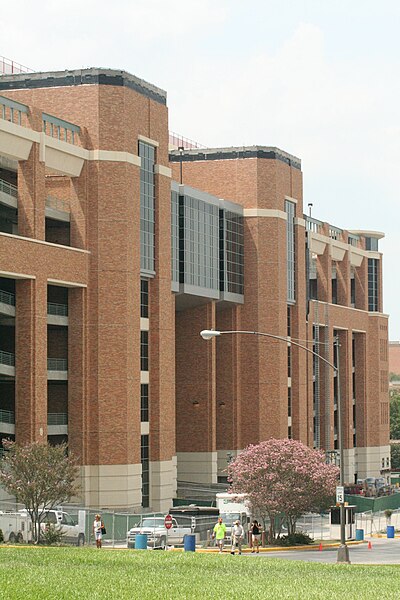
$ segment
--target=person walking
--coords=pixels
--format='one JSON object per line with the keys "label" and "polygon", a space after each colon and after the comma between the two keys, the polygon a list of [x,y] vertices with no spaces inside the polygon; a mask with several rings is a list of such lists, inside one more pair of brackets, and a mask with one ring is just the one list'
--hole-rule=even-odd
{"label": "person walking", "polygon": [[217,523],[214,527],[213,532],[212,539],[216,538],[216,544],[219,549],[219,553],[223,553],[224,542],[226,535],[226,526],[223,522],[222,516],[221,518],[220,516]]}
{"label": "person walking", "polygon": [[236,546],[237,544],[238,550],[238,554],[241,555],[242,553],[242,544],[244,536],[244,530],[239,520],[236,520],[232,527],[231,542],[231,554],[234,555]]}
{"label": "person walking", "polygon": [[251,523],[250,531],[252,538],[252,553],[259,553],[259,549],[261,534],[261,526],[258,522],[257,520],[254,520],[252,524]]}
{"label": "person walking", "polygon": [[95,519],[93,525],[93,532],[96,542],[96,547],[101,549],[102,545],[102,540],[103,530],[105,529],[104,524],[99,514],[95,514]]}

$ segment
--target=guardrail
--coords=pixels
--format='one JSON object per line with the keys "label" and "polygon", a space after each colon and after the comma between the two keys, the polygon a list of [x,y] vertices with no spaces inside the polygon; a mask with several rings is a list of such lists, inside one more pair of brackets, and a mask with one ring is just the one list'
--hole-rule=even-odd
{"label": "guardrail", "polygon": [[320,221],[312,218],[308,216],[305,216],[306,227],[308,232],[309,231],[315,233],[321,233],[323,226],[323,222]]}
{"label": "guardrail", "polygon": [[6,291],[0,290],[0,302],[6,304],[13,306],[15,306],[15,294]]}
{"label": "guardrail", "polygon": [[64,304],[54,303],[48,302],[47,305],[47,312],[49,315],[62,316],[68,316],[68,305]]}
{"label": "guardrail", "polygon": [[15,198],[17,198],[18,194],[18,191],[17,186],[8,182],[4,180],[0,179],[0,192],[2,192],[6,194]]}
{"label": "guardrail", "polygon": [[15,424],[15,413],[12,411],[4,410],[0,409],[0,422],[10,424]]}
{"label": "guardrail", "polygon": [[63,358],[48,358],[47,361],[47,370],[50,371],[67,371],[68,369],[68,360]]}
{"label": "guardrail", "polygon": [[15,365],[15,354],[3,351],[0,351],[0,364],[1,364],[14,367]]}
{"label": "guardrail", "polygon": [[16,118],[17,124],[21,125],[22,121],[22,114],[27,114],[29,110],[27,106],[21,103],[15,101],[3,96],[0,96],[0,118],[7,120],[14,123]]}
{"label": "guardrail", "polygon": [[57,426],[64,425],[68,425],[68,414],[66,413],[48,413],[47,418],[47,423],[49,426],[53,425]]}
{"label": "guardrail", "polygon": [[43,132],[46,134],[68,143],[75,144],[76,140],[77,134],[79,135],[80,131],[80,127],[74,124],[54,116],[50,115],[46,113],[42,113],[43,125]]}

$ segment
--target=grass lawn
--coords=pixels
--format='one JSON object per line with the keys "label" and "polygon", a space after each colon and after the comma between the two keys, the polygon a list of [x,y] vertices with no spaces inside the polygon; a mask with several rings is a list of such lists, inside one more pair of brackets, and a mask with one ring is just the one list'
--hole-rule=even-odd
{"label": "grass lawn", "polygon": [[35,599],[39,600],[84,599],[191,599],[277,599],[344,599],[399,598],[399,567],[393,566],[331,565],[285,561],[279,559],[235,557],[227,555],[145,551],[103,550],[99,551],[93,548],[14,548],[0,547],[0,598],[10,600]]}

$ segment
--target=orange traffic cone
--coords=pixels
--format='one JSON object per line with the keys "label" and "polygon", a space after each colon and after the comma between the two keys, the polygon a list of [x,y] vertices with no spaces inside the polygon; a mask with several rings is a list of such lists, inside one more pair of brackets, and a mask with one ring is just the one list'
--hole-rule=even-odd
{"label": "orange traffic cone", "polygon": [[372,544],[370,540],[368,543],[368,549],[371,550],[372,548]]}
{"label": "orange traffic cone", "polygon": [[322,551],[323,549],[322,542],[320,542],[319,547],[319,551]]}

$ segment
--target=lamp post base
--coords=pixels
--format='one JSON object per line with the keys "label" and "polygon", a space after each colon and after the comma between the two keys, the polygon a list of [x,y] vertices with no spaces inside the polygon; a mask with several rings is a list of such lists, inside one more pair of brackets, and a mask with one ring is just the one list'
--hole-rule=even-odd
{"label": "lamp post base", "polygon": [[346,544],[342,544],[338,549],[337,559],[337,563],[341,563],[350,564],[349,553],[348,547]]}

